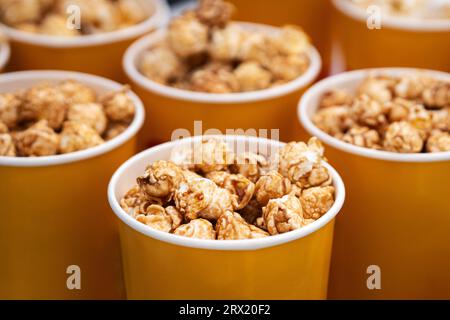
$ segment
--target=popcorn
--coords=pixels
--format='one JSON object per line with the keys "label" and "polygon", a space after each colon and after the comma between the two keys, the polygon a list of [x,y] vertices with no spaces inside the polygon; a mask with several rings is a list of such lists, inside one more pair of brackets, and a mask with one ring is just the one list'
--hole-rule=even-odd
{"label": "popcorn", "polygon": [[219,240],[235,240],[254,239],[263,238],[269,236],[269,234],[255,226],[247,223],[238,213],[234,213],[230,211],[228,211],[221,216],[217,222],[216,226],[217,238]]}
{"label": "popcorn", "polygon": [[77,121],[65,121],[62,131],[60,135],[60,152],[64,154],[83,150],[94,147],[105,142],[98,133],[92,127],[87,124],[83,122]]}
{"label": "popcorn", "polygon": [[197,91],[211,93],[228,93],[237,92],[239,87],[239,83],[236,77],[228,66],[217,63],[206,65],[206,66],[192,73],[191,78],[190,78],[192,90]]}
{"label": "popcorn", "polygon": [[216,26],[221,27],[225,26],[231,18],[234,12],[234,6],[230,3],[220,0],[201,0],[197,9],[196,12],[198,18],[202,23],[212,27]]}
{"label": "popcorn", "polygon": [[262,66],[255,62],[246,62],[241,64],[234,70],[234,74],[241,90],[242,91],[254,91],[261,90],[265,88],[269,87],[272,80],[272,75],[269,71],[265,70]]}
{"label": "popcorn", "polygon": [[[312,223],[323,216],[333,205],[335,192],[329,172],[323,165],[323,148],[316,138],[311,139],[308,144],[294,142],[277,151],[277,156],[271,156],[269,161],[262,155],[249,152],[238,154],[232,152],[225,141],[217,138],[207,138],[191,147],[175,148],[170,157],[171,161],[157,161],[148,166],[143,176],[137,177],[137,185],[133,186],[123,197],[120,202],[121,206],[129,215],[152,228],[169,233],[194,238],[212,240],[241,240],[262,238],[295,230]],[[297,175],[299,167],[309,166],[308,161],[312,161],[311,166],[301,177]],[[232,162],[225,161],[228,157]],[[295,178],[293,183],[290,178]]]}
{"label": "popcorn", "polygon": [[12,136],[9,134],[7,126],[1,122],[0,123],[0,156],[12,156],[10,157],[16,156],[16,154],[14,142]]}
{"label": "popcorn", "polygon": [[134,117],[135,113],[135,107],[133,102],[129,95],[127,95],[128,87],[124,87],[123,89],[116,92],[112,92],[105,96],[102,100],[105,110],[106,116],[112,121],[123,122],[130,123]]}
{"label": "popcorn", "polygon": [[0,93],[0,121],[9,128],[14,128],[17,124],[19,117],[19,108],[21,104],[20,99],[16,95],[9,93]]}
{"label": "popcorn", "polygon": [[192,238],[207,240],[216,240],[216,234],[213,227],[212,223],[207,220],[203,219],[197,219],[191,221],[187,224],[185,224],[177,228],[174,232],[175,236],[176,235]]}
{"label": "popcorn", "polygon": [[118,136],[125,131],[128,127],[129,126],[123,123],[111,123],[107,128],[105,133],[104,134],[104,139],[107,141],[111,140]]}
{"label": "popcorn", "polygon": [[77,81],[73,80],[66,80],[61,82],[61,83],[57,85],[57,89],[61,91],[65,97],[66,101],[70,104],[84,104],[93,103],[97,101],[97,95],[95,91],[91,88]]}
{"label": "popcorn", "polygon": [[105,131],[107,124],[107,119],[103,110],[103,105],[96,103],[86,103],[84,104],[74,104],[70,106],[68,111],[67,118],[68,121],[77,121],[82,122],[88,125],[96,131],[100,136]]}
{"label": "popcorn", "polygon": [[55,14],[48,15],[42,20],[39,32],[47,35],[65,37],[74,37],[79,35],[78,29],[67,28],[67,17],[63,15]]}
{"label": "popcorn", "polygon": [[60,141],[59,137],[48,124],[47,120],[41,120],[26,130],[18,133],[14,135],[15,145],[19,156],[33,157],[34,156],[49,156],[57,154]]}
{"label": "popcorn", "polygon": [[247,39],[248,35],[239,25],[233,24],[229,24],[221,29],[214,29],[212,32],[211,40],[208,48],[208,52],[213,59],[220,61],[224,61],[237,60],[241,58],[241,51]]}
{"label": "popcorn", "polygon": [[[319,103],[319,110],[313,115],[312,120],[318,128],[340,140],[361,147],[394,152],[409,153],[430,152],[431,148],[424,148],[433,130],[450,132],[450,82],[433,78],[423,73],[417,72],[410,72],[399,76],[369,76],[357,87],[354,95],[342,90],[334,90],[324,95]],[[439,147],[432,149],[438,152]],[[339,92],[334,95],[333,91]]]}
{"label": "popcorn", "polygon": [[438,152],[446,152],[450,151],[450,133],[437,130],[433,131],[428,140],[426,146],[427,152],[435,153]]}
{"label": "popcorn", "polygon": [[[146,77],[150,78],[159,83],[166,84],[182,77],[184,73],[184,66],[181,61],[178,57],[173,51],[163,45],[158,47],[144,53],[140,62],[140,70]],[[165,63],[161,63],[162,60]]]}
{"label": "popcorn", "polygon": [[123,21],[120,23],[127,25],[133,25],[142,22],[148,18],[148,17],[153,15],[155,9],[151,6],[146,5],[146,2],[141,0],[118,0],[117,6]]}
{"label": "popcorn", "polygon": [[310,44],[310,40],[306,33],[300,27],[292,25],[289,25],[282,27],[280,36],[274,38],[274,43],[277,49],[280,53],[284,55],[291,56],[300,55],[308,50]]}
{"label": "popcorn", "polygon": [[274,77],[286,81],[291,81],[297,78],[304,73],[308,69],[309,65],[309,59],[304,53],[299,55],[281,56],[277,56],[269,63],[265,66],[273,73]]}
{"label": "popcorn", "polygon": [[13,25],[27,22],[31,22],[36,21],[40,18],[41,12],[43,8],[40,0],[5,0],[0,2],[1,16],[1,20],[8,24]]}

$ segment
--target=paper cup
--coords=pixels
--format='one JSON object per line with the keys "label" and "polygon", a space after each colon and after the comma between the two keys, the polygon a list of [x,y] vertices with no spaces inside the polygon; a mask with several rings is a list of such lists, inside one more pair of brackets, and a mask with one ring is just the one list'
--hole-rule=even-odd
{"label": "paper cup", "polygon": [[8,63],[10,58],[10,47],[8,42],[6,41],[2,41],[4,42],[0,42],[0,71],[3,71]]}
{"label": "paper cup", "polygon": [[[403,154],[367,149],[345,143],[328,135],[316,127],[311,120],[311,116],[316,112],[320,98],[325,92],[333,88],[354,90],[368,74],[397,75],[420,71],[416,69],[385,68],[350,72],[326,79],[318,83],[305,94],[299,106],[300,121],[308,132],[323,141],[327,148],[327,157],[336,167],[343,176],[348,192],[344,213],[337,222],[330,283],[330,298],[337,299],[450,299],[450,202],[448,198],[450,187],[450,152],[423,154]],[[367,281],[371,275],[366,272],[370,266],[379,266],[381,274],[381,290],[369,290]],[[421,70],[435,77],[450,79],[449,74],[440,72]]]}
{"label": "paper cup", "polygon": [[[196,137],[168,143],[150,149],[130,159],[115,173],[110,183],[108,193],[111,207],[121,222],[120,230],[127,294],[130,299],[326,299],[334,220],[344,202],[345,192],[343,182],[335,170],[329,165],[325,164],[332,174],[336,191],[336,201],[330,211],[317,221],[301,229],[286,234],[253,240],[221,241],[193,239],[157,231],[137,221],[122,210],[119,204],[120,199],[135,183],[136,177],[142,173],[146,166],[154,161],[168,159],[173,148],[201,141],[203,137]],[[284,144],[271,140],[238,136],[226,136],[225,138],[230,147],[246,142],[263,149],[268,146],[279,148]]]}
{"label": "paper cup", "polygon": [[[117,225],[110,213],[106,197],[107,184],[111,176],[120,164],[134,154],[136,145],[136,135],[144,120],[144,110],[141,102],[135,94],[129,93],[136,106],[136,116],[127,130],[117,137],[99,146],[79,152],[55,156],[30,158],[0,157],[0,295],[0,299],[119,299],[124,297],[119,243]],[[23,89],[42,81],[58,82],[69,78],[82,82],[95,89],[100,94],[120,89],[122,85],[106,79],[81,73],[55,71],[30,71],[0,75],[0,90],[7,92]],[[79,276],[81,290],[70,290],[72,284],[79,283],[71,275]],[[73,273],[78,266],[80,272]]]}
{"label": "paper cup", "polygon": [[258,1],[252,0],[230,0],[237,7],[236,15],[239,20],[248,21],[273,25],[280,26],[288,24],[295,24],[301,26],[311,37],[314,44],[318,49],[323,59],[324,65],[324,74],[328,70],[330,57],[330,34],[331,14],[332,8],[329,0],[300,1],[296,0],[285,0],[281,1],[271,0]]}
{"label": "paper cup", "polygon": [[155,13],[142,23],[113,32],[82,36],[74,38],[66,38],[26,32],[1,24],[0,29],[10,40],[12,55],[9,70],[26,70],[47,69],[70,70],[90,73],[120,81],[126,80],[121,67],[121,59],[126,49],[133,41],[167,23],[170,16],[170,10],[165,0],[152,0],[155,4]]}
{"label": "paper cup", "polygon": [[[301,138],[302,133],[298,124],[295,120],[296,106],[298,99],[306,88],[317,78],[321,68],[321,59],[316,49],[311,47],[308,52],[311,62],[309,69],[300,77],[286,84],[264,90],[252,92],[224,94],[215,94],[195,92],[178,89],[163,85],[149,79],[139,72],[137,65],[143,53],[163,39],[166,34],[166,30],[160,30],[135,42],[127,51],[124,57],[124,68],[132,84],[133,90],[143,99],[148,117],[139,139],[140,148],[144,149],[153,145],[172,140],[172,135],[175,129],[187,129],[194,135],[202,134],[209,129],[216,129],[225,134],[227,129],[268,129],[279,129],[281,139],[287,141]],[[247,23],[240,23],[243,27],[273,32],[277,32],[278,28]],[[194,132],[194,121],[202,121],[202,132]]]}
{"label": "paper cup", "polygon": [[415,18],[402,18],[383,15],[381,21],[381,29],[369,29],[367,25],[369,13],[346,0],[333,0],[335,11],[333,26],[335,47],[341,54],[347,69],[375,68],[389,66],[423,68],[446,71],[450,71],[450,19],[444,20],[427,20]]}

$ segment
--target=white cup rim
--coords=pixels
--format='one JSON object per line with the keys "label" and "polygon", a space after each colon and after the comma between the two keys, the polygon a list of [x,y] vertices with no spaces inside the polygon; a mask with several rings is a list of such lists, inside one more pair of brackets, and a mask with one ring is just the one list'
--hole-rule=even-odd
{"label": "white cup rim", "polygon": [[[399,17],[387,15],[383,17],[383,25],[390,28],[409,31],[428,32],[434,31],[441,32],[446,32],[450,31],[450,19],[424,19],[409,17]],[[335,7],[344,14],[353,18],[354,19],[365,23],[367,19],[367,15],[364,9],[354,4],[347,0],[332,0]]]}
{"label": "white cup rim", "polygon": [[[308,53],[311,63],[307,71],[299,77],[285,84],[271,88],[257,91],[238,93],[223,94],[203,93],[179,89],[160,84],[144,76],[137,68],[136,63],[140,55],[146,50],[156,43],[164,38],[167,30],[161,29],[134,42],[127,50],[123,59],[123,67],[129,78],[145,89],[155,94],[173,99],[194,102],[218,104],[246,103],[272,99],[292,93],[299,89],[307,87],[310,84],[317,78],[321,71],[322,63],[320,55],[316,48],[312,46],[309,48]],[[248,28],[262,28],[270,30],[278,30],[279,28],[261,24],[242,22],[234,22]]]}
{"label": "white cup rim", "polygon": [[[43,167],[61,165],[85,160],[99,156],[118,148],[134,137],[143,125],[145,116],[144,106],[139,97],[131,91],[127,93],[134,102],[136,112],[133,120],[126,130],[116,137],[98,146],[84,150],[66,154],[40,157],[12,157],[0,156],[0,166],[15,167]],[[93,84],[103,87],[109,91],[116,91],[121,89],[123,85],[111,80],[97,76],[83,73],[68,71],[42,70],[36,70],[34,71],[24,71],[0,74],[0,84],[23,79],[41,81],[60,81],[70,79],[79,81],[86,84]]]}
{"label": "white cup rim", "polygon": [[[323,228],[333,220],[342,208],[345,200],[345,186],[340,176],[331,165],[324,163],[327,168],[331,173],[336,191],[336,197],[334,205],[326,214],[316,221],[300,229],[283,234],[260,239],[242,240],[205,240],[189,238],[167,233],[153,229],[139,222],[128,214],[122,209],[116,196],[116,190],[119,180],[128,170],[134,163],[165,150],[170,150],[179,143],[184,144],[201,141],[204,137],[198,136],[176,141],[165,143],[147,150],[133,157],[123,164],[114,174],[108,186],[108,197],[110,205],[114,212],[121,221],[129,227],[138,232],[148,237],[167,243],[183,247],[211,250],[230,251],[243,251],[263,249],[285,244],[305,237]],[[244,136],[219,136],[227,141],[247,141],[251,143],[258,143],[271,144],[277,147],[282,147],[284,143],[272,140],[260,138]]]}
{"label": "white cup rim", "polygon": [[67,38],[42,34],[36,34],[19,30],[2,23],[0,23],[0,30],[9,38],[13,40],[41,47],[60,48],[64,48],[87,47],[104,45],[138,37],[149,31],[166,25],[170,18],[170,10],[165,0],[153,0],[155,4],[155,11],[152,16],[140,23],[120,30],[91,35],[87,35],[71,38]]}
{"label": "white cup rim", "polygon": [[353,154],[358,156],[386,161],[397,162],[422,163],[450,161],[450,152],[410,154],[404,154],[379,150],[375,150],[357,146],[342,141],[329,135],[317,127],[310,118],[311,112],[317,110],[317,105],[312,102],[329,90],[335,88],[341,83],[361,81],[365,77],[372,74],[389,75],[398,75],[419,72],[427,74],[434,77],[445,79],[450,79],[450,74],[443,72],[424,69],[406,68],[373,68],[353,71],[340,74],[324,79],[318,82],[305,92],[298,105],[298,116],[299,120],[308,133],[317,137],[328,145],[345,152]]}

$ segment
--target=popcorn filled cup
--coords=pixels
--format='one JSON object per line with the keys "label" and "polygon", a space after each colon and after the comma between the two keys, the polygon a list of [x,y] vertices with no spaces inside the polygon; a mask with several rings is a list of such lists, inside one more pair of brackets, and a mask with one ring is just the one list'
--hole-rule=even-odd
{"label": "popcorn filled cup", "polygon": [[[13,71],[20,70],[52,69],[63,70],[70,70],[94,74],[123,82],[125,75],[120,67],[123,54],[128,46],[138,38],[157,29],[168,21],[170,14],[170,10],[165,0],[150,0],[153,4],[148,10],[153,13],[142,22],[119,30],[87,35],[82,35],[71,37],[32,32],[28,30],[32,28],[25,24],[23,29],[15,28],[0,22],[0,29],[10,40],[12,55],[9,70]],[[55,28],[69,28],[67,25],[78,19],[72,16],[78,14],[75,10],[67,19],[66,25],[54,25]],[[94,14],[91,9],[80,7],[82,20],[87,15],[86,10],[90,14]],[[13,14],[12,8],[10,14]]]}
{"label": "popcorn filled cup", "polygon": [[[0,277],[0,299],[122,299],[125,295],[123,285],[119,241],[116,222],[110,216],[105,194],[106,187],[111,175],[120,164],[134,154],[136,145],[136,135],[144,120],[144,112],[142,104],[138,97],[132,93],[127,93],[135,107],[135,116],[125,131],[116,137],[100,145],[81,151],[59,155],[39,157],[22,157],[0,156],[0,250],[1,254]],[[50,83],[71,79],[88,86],[100,94],[123,88],[118,83],[99,77],[80,73],[57,71],[30,71],[5,74],[0,76],[1,92],[8,92],[22,90],[43,81]],[[39,147],[39,142],[35,142],[35,147]]]}
{"label": "popcorn filled cup", "polygon": [[[204,138],[200,136],[167,143],[148,150],[127,161],[115,174],[110,182],[108,194],[111,207],[120,220],[120,231],[128,299],[326,299],[334,220],[344,201],[345,192],[343,183],[336,171],[328,164],[324,164],[331,174],[336,191],[334,204],[321,218],[299,229],[279,235],[247,240],[207,240],[177,235],[182,233],[177,231],[189,225],[180,226],[173,235],[154,229],[138,221],[122,208],[119,203],[127,191],[136,184],[136,178],[148,165],[160,160],[170,160],[178,148],[188,147],[196,143],[201,143]],[[229,147],[235,150],[249,147],[253,150],[265,151],[265,155],[284,146],[281,142],[259,138],[239,136],[224,136],[224,140]],[[206,220],[194,220],[199,223]],[[203,182],[208,179],[199,179]]]}
{"label": "popcorn filled cup", "polygon": [[[137,41],[127,50],[123,61],[125,70],[132,83],[133,90],[143,99],[149,117],[140,136],[140,147],[145,148],[163,142],[171,140],[174,129],[186,129],[194,132],[194,122],[202,120],[202,132],[195,132],[195,136],[209,129],[217,129],[224,133],[229,129],[264,129],[268,130],[279,129],[282,140],[289,141],[303,135],[300,126],[292,120],[295,115],[295,101],[312,82],[317,78],[321,68],[321,57],[314,47],[309,47],[307,54],[310,60],[310,64],[308,68],[303,74],[292,81],[267,89],[257,91],[233,93],[209,93],[184,90],[161,84],[144,76],[138,68],[138,64],[144,52],[150,48],[154,47],[166,37],[166,30],[160,30]],[[238,23],[247,30],[265,30],[270,33],[276,33],[279,29],[272,27],[248,23]]]}
{"label": "popcorn filled cup", "polygon": [[[422,68],[446,71],[450,71],[450,45],[448,40],[450,36],[450,17],[440,19],[424,18],[409,16],[394,16],[384,12],[377,6],[369,6],[366,11],[363,7],[359,7],[349,0],[333,0],[335,11],[333,19],[334,40],[335,46],[342,58],[347,70],[384,67],[388,66]],[[440,1],[425,1],[429,6],[438,5]],[[440,9],[436,6],[437,13],[444,13],[444,8]],[[405,0],[404,7],[410,5]],[[445,4],[442,0],[439,4]]]}
{"label": "popcorn filled cup", "polygon": [[[450,203],[447,198],[450,185],[450,152],[406,154],[365,148],[344,142],[327,134],[316,126],[312,119],[324,94],[332,89],[354,91],[368,75],[395,76],[417,73],[448,81],[450,77],[448,73],[416,69],[386,68],[384,69],[371,69],[349,72],[323,80],[310,89],[304,96],[299,105],[299,115],[301,123],[310,134],[316,136],[325,143],[328,151],[328,159],[334,163],[345,180],[348,193],[343,216],[337,221],[331,272],[329,297],[335,299],[450,299],[449,249]],[[407,141],[399,138],[395,142],[403,142],[407,146]],[[388,129],[386,137],[390,134]]]}

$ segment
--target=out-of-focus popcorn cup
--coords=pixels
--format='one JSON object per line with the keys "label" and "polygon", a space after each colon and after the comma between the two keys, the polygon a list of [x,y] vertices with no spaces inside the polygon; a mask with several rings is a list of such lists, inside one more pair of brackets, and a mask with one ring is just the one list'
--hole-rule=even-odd
{"label": "out-of-focus popcorn cup", "polygon": [[6,41],[1,41],[1,38],[0,40],[0,71],[3,71],[8,63],[10,58],[10,47],[8,42]]}
{"label": "out-of-focus popcorn cup", "polygon": [[331,46],[330,45],[330,34],[331,14],[332,8],[329,0],[300,1],[296,0],[284,0],[280,1],[274,0],[266,0],[262,1],[254,0],[230,0],[236,7],[236,15],[238,20],[269,24],[279,26],[290,24],[296,24],[301,26],[311,37],[314,44],[318,49],[324,61],[324,71],[327,71],[329,63]]}
{"label": "out-of-focus popcorn cup", "polygon": [[[334,220],[344,202],[345,192],[343,183],[337,172],[330,165],[324,164],[331,172],[336,190],[336,201],[332,208],[319,220],[301,229],[277,236],[251,240],[223,241],[193,239],[157,231],[137,221],[120,208],[119,202],[121,198],[135,183],[136,177],[142,173],[146,166],[155,161],[169,159],[173,149],[177,147],[189,146],[202,140],[201,136],[167,143],[148,150],[127,161],[114,175],[110,183],[108,192],[110,204],[120,221],[120,234],[127,295],[129,299],[326,299]],[[237,148],[246,142],[262,150],[273,150],[283,146],[280,142],[259,138],[239,136],[226,136],[225,141],[232,147]]]}
{"label": "out-of-focus popcorn cup", "polygon": [[120,81],[125,79],[121,65],[121,59],[128,46],[138,38],[166,24],[170,16],[170,10],[165,0],[152,0],[154,4],[154,14],[142,23],[112,32],[81,36],[73,38],[67,38],[27,32],[16,29],[0,23],[0,30],[9,38],[12,52],[9,70],[13,71],[20,70],[40,70],[45,69],[70,70],[89,73]]}
{"label": "out-of-focus popcorn cup", "polygon": [[[120,250],[117,225],[110,213],[106,196],[108,181],[119,165],[134,154],[136,146],[136,135],[144,120],[144,110],[141,102],[135,94],[129,93],[136,106],[136,115],[129,127],[119,136],[99,146],[79,152],[48,157],[25,158],[9,157],[0,157],[0,299],[120,299],[125,297],[122,274]],[[53,71],[30,71],[0,75],[0,87],[2,92],[10,92],[26,88],[42,81],[57,82],[68,79],[77,80],[93,88],[100,94],[120,89],[122,86],[115,82],[95,76],[73,72]],[[69,290],[80,283],[81,289]]]}
{"label": "out-of-focus popcorn cup", "polygon": [[[286,141],[302,138],[301,128],[295,120],[296,116],[296,106],[298,99],[306,89],[317,78],[321,68],[321,57],[315,48],[311,46],[308,53],[311,62],[309,68],[303,75],[292,81],[279,86],[263,90],[251,92],[224,94],[216,94],[196,92],[178,89],[160,84],[144,76],[138,69],[138,64],[143,53],[164,39],[166,30],[160,30],[137,41],[127,50],[123,61],[125,70],[132,84],[133,89],[143,101],[148,115],[144,128],[140,134],[139,143],[141,149],[163,142],[172,140],[172,133],[177,129],[187,129],[194,135],[194,121],[202,121],[202,130],[217,129],[224,133],[229,129],[268,129],[279,129],[282,140]],[[248,29],[267,30],[267,32],[276,32],[280,29],[266,26],[248,23],[239,23]]]}
{"label": "out-of-focus popcorn cup", "polygon": [[405,17],[394,17],[383,14],[381,18],[381,29],[369,29],[368,24],[372,24],[371,15],[376,14],[372,11],[368,12],[347,0],[333,0],[334,7],[333,24],[334,46],[343,60],[343,64],[349,70],[365,68],[392,67],[404,67],[423,68],[446,71],[450,71],[450,19],[433,20],[429,19],[413,19]]}
{"label": "out-of-focus popcorn cup", "polygon": [[[450,152],[422,154],[403,154],[367,149],[345,143],[326,134],[314,125],[311,118],[318,108],[319,100],[324,93],[332,88],[353,90],[370,74],[377,73],[385,75],[400,75],[410,72],[421,72],[416,69],[387,68],[349,72],[326,79],[313,86],[302,98],[299,109],[299,114],[302,124],[310,134],[316,136],[325,143],[328,158],[342,175],[347,187],[347,197],[342,216],[337,220],[330,283],[330,298],[337,299],[450,299],[450,293],[450,202],[448,196],[450,188]],[[442,72],[421,70],[433,76],[450,80],[450,75]],[[371,285],[381,283],[381,289],[370,290]],[[368,278],[375,272],[373,279]]]}

